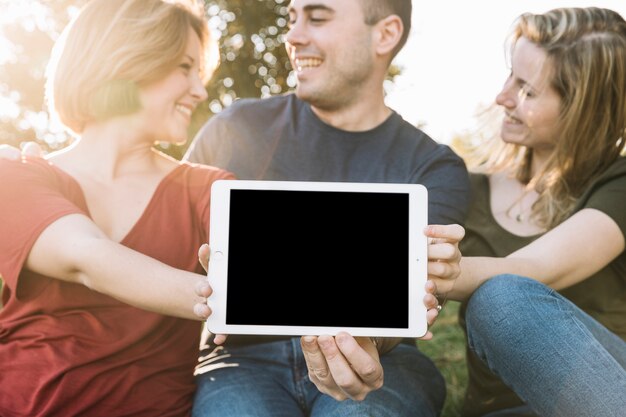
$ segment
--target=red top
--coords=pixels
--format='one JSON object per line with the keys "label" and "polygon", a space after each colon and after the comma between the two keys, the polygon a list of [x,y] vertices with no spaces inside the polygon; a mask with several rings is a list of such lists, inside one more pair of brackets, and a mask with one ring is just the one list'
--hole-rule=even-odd
{"label": "red top", "polygon": [[[199,322],[169,317],[137,309],[83,286],[36,274],[22,269],[29,252],[41,232],[54,221],[65,215],[76,213],[89,214],[83,193],[74,179],[48,162],[38,158],[19,161],[0,160],[0,274],[4,281],[0,314],[0,416],[71,416],[78,415],[101,416],[185,416],[190,414],[194,389],[193,370],[197,360],[201,326]],[[163,179],[141,217],[121,243],[176,268],[203,273],[196,257],[200,244],[208,241],[210,186],[215,179],[233,178],[230,173],[216,168],[182,164]]]}

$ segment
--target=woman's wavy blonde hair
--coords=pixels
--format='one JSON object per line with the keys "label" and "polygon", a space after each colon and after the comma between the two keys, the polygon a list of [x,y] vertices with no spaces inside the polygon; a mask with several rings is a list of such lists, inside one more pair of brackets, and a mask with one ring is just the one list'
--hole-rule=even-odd
{"label": "woman's wavy blonde hair", "polygon": [[204,52],[205,80],[211,75],[218,62],[217,48],[210,36],[202,5],[192,0],[91,0],[65,29],[55,45],[46,73],[46,99],[52,114],[56,114],[62,123],[72,131],[80,135],[88,122],[134,113],[141,108],[138,93],[138,88],[163,78],[176,68],[184,56],[190,28],[198,35]]}
{"label": "woman's wavy blonde hair", "polygon": [[524,37],[540,47],[547,53],[548,61],[553,70],[552,86],[562,99],[554,150],[543,171],[531,176],[533,149],[513,144],[507,144],[494,135],[484,135],[486,140],[474,137],[472,145],[457,150],[467,158],[468,166],[479,172],[492,173],[509,169],[519,181],[538,192],[540,196],[532,208],[532,218],[540,226],[551,228],[563,221],[571,212],[576,201],[588,186],[623,153],[626,139],[626,21],[617,13],[608,9],[591,7],[587,8],[558,8],[543,14],[524,13],[516,21],[507,42],[510,55],[517,39]]}

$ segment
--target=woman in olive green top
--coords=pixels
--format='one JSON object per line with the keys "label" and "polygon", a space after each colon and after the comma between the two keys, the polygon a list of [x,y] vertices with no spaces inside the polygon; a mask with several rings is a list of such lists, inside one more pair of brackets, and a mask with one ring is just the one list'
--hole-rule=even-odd
{"label": "woman in olive green top", "polygon": [[[447,296],[464,302],[462,313],[468,340],[469,385],[464,406],[464,415],[607,416],[624,416],[626,412],[626,199],[626,158],[622,156],[626,137],[626,22],[614,11],[596,8],[555,9],[544,14],[523,14],[516,22],[510,41],[511,73],[495,101],[504,112],[499,139],[491,148],[482,143],[477,149],[484,153],[473,179],[473,202],[462,246],[462,273]],[[440,291],[450,288],[450,283],[438,282]]]}

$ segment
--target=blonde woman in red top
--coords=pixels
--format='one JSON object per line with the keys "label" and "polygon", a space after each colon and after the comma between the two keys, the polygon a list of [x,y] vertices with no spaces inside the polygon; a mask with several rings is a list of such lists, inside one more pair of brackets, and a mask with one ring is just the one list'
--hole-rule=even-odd
{"label": "blonde woman in red top", "polygon": [[234,177],[224,170],[178,162],[153,149],[154,142],[184,143],[193,111],[207,96],[203,83],[215,63],[204,59],[213,48],[202,10],[190,1],[132,0],[91,0],[71,23],[55,46],[48,73],[47,97],[52,110],[77,139],[70,147],[45,159],[27,157],[16,161],[0,160],[0,273],[4,282],[0,323],[0,416],[185,416],[190,413],[195,386],[192,372],[197,359],[201,325],[193,305],[207,302],[195,292],[207,279],[197,259],[197,249],[208,240],[210,187],[214,180]]}

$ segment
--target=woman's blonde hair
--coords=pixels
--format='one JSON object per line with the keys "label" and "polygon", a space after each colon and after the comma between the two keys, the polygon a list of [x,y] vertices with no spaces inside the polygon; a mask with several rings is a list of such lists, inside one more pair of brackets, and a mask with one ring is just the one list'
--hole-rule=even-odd
{"label": "woman's blonde hair", "polygon": [[554,151],[542,171],[532,176],[531,171],[533,149],[513,144],[505,144],[498,138],[492,138],[486,143],[475,143],[468,158],[468,166],[487,173],[510,170],[519,181],[538,191],[539,197],[533,207],[532,217],[540,226],[551,228],[563,221],[570,213],[576,201],[587,187],[623,153],[626,139],[626,21],[617,13],[608,9],[591,7],[587,8],[558,8],[543,14],[525,13],[519,17],[508,40],[511,54],[517,39],[524,37],[540,47],[547,53],[548,62],[553,71],[552,86],[562,99]]}
{"label": "woman's blonde hair", "polygon": [[63,124],[76,133],[81,133],[88,122],[134,113],[141,108],[138,92],[138,88],[163,78],[176,68],[184,56],[190,28],[198,35],[204,52],[205,78],[211,75],[217,64],[217,48],[210,37],[202,6],[192,0],[91,0],[65,29],[55,45],[47,72],[46,97],[51,113],[55,113]]}

